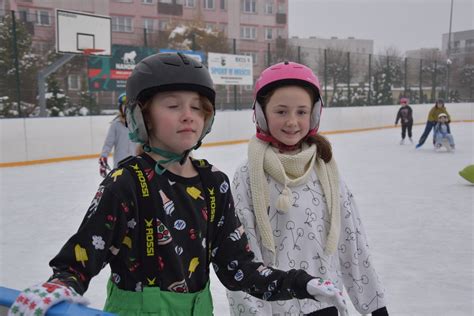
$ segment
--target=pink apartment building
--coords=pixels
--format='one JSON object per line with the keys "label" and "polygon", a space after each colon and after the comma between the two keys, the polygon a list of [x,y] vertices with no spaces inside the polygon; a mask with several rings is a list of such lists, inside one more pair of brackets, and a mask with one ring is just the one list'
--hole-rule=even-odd
{"label": "pink apartment building", "polygon": [[[9,14],[11,10],[15,10],[17,18],[27,23],[28,28],[33,35],[33,41],[35,49],[38,53],[44,53],[53,48],[55,44],[55,9],[72,10],[101,15],[110,16],[112,23],[112,44],[117,44],[135,46],[153,46],[152,42],[147,43],[147,35],[152,35],[166,29],[170,26],[195,20],[201,21],[206,27],[222,31],[232,44],[232,39],[236,39],[236,54],[252,55],[254,63],[254,77],[267,65],[267,54],[268,44],[275,44],[277,38],[288,39],[288,0],[83,0],[79,1],[71,0],[5,0],[0,2],[0,13]],[[239,87],[240,91],[250,91],[252,87]],[[157,49],[162,47],[153,47]]]}

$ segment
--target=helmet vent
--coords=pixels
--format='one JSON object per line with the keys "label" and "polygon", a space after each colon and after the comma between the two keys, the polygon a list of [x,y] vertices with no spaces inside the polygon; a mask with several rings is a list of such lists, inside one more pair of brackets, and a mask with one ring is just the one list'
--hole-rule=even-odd
{"label": "helmet vent", "polygon": [[180,52],[176,53],[179,55],[177,56],[180,56],[182,60],[185,65],[189,65],[190,63],[190,62],[187,56],[183,54]]}

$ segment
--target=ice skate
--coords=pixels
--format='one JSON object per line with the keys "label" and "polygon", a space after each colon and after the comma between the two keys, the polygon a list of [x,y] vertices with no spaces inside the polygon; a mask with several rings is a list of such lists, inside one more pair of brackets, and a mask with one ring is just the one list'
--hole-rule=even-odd
{"label": "ice skate", "polygon": [[412,145],[413,143],[413,141],[411,137],[409,137],[409,140]]}
{"label": "ice skate", "polygon": [[404,145],[405,141],[405,139],[401,139],[400,144],[400,145]]}

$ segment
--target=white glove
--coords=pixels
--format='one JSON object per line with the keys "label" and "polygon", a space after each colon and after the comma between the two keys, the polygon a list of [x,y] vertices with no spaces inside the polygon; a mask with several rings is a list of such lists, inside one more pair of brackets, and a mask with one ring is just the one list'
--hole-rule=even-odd
{"label": "white glove", "polygon": [[336,307],[339,312],[340,316],[348,316],[348,312],[345,300],[341,291],[329,280],[325,280],[321,278],[316,278],[311,280],[307,284],[307,292],[315,298],[316,300],[327,303],[332,304]]}
{"label": "white glove", "polygon": [[51,282],[46,282],[46,283],[35,285],[22,291],[8,311],[8,316],[16,316],[20,315],[27,316],[41,316],[45,315],[48,309],[54,305],[63,301],[66,301],[86,305],[90,302],[84,297],[80,295],[71,288],[67,287],[67,286]]}

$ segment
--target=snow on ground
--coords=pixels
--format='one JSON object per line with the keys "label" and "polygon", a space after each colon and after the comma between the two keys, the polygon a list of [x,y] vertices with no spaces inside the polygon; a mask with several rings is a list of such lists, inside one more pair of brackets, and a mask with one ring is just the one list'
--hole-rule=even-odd
{"label": "snow on ground", "polygon": [[[399,145],[399,128],[328,136],[332,143],[341,174],[354,194],[366,228],[376,268],[385,286],[390,314],[407,316],[438,315],[473,315],[474,287],[474,241],[473,237],[474,187],[458,175],[458,171],[474,161],[474,123],[454,123],[452,129],[457,148],[455,153],[434,153],[430,138],[422,148],[415,150],[413,145]],[[98,165],[95,159],[0,169],[0,286],[21,289],[44,280],[50,276],[49,261],[58,251],[67,238],[76,231],[101,179],[98,174]],[[208,159],[232,178],[235,168],[244,158],[247,148],[246,144],[228,146],[206,147],[198,150],[194,156]],[[106,268],[93,280],[86,295],[97,309],[103,307],[106,280],[110,271]],[[229,315],[224,288],[213,273],[211,287],[213,294],[216,315]],[[415,141],[421,133],[424,126],[414,126]],[[357,314],[350,305],[351,316]]]}

